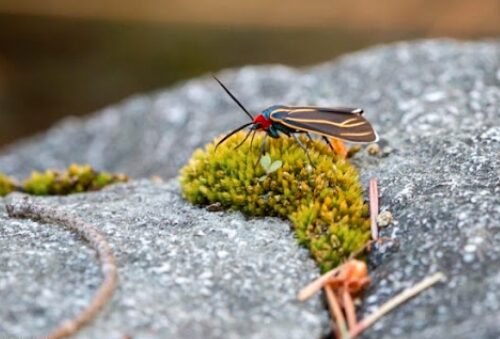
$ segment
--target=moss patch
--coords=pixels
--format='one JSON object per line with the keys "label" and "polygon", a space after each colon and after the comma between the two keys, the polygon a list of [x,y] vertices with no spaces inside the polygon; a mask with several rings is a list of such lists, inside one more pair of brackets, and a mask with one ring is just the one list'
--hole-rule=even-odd
{"label": "moss patch", "polygon": [[1,173],[0,174],[0,197],[4,196],[15,190],[16,186],[14,180]]}
{"label": "moss patch", "polygon": [[293,139],[285,137],[268,141],[266,151],[273,162],[279,160],[283,162],[279,168],[270,172],[257,162],[263,135],[257,135],[251,149],[249,140],[238,149],[233,149],[244,138],[244,133],[240,132],[221,145],[215,153],[215,142],[207,145],[205,149],[195,151],[190,161],[181,171],[181,182],[184,198],[195,204],[210,204],[218,202],[228,209],[239,210],[250,216],[276,216],[290,220],[296,233],[298,241],[309,249],[313,257],[318,263],[323,272],[336,266],[350,254],[363,246],[370,237],[370,231],[367,205],[363,203],[362,189],[356,169],[348,162],[332,153],[328,146],[320,141],[310,141],[305,137],[300,140],[306,145],[315,168],[309,164],[306,154]]}
{"label": "moss patch", "polygon": [[64,171],[48,170],[44,172],[33,172],[30,178],[26,179],[23,185],[23,191],[30,194],[37,195],[62,195],[81,192],[98,190],[108,185],[119,182],[125,182],[129,179],[125,175],[119,174],[113,174],[106,172],[98,172],[88,165],[80,165],[72,164]]}
{"label": "moss patch", "polygon": [[114,174],[106,172],[101,172],[95,171],[90,165],[80,165],[72,164],[65,171],[49,170],[42,172],[33,172],[30,177],[23,182],[22,186],[19,187],[15,185],[14,181],[5,176],[0,173],[0,196],[6,195],[14,190],[23,192],[34,195],[64,195],[74,193],[99,190],[108,185],[119,182],[124,182],[128,181],[127,175],[119,174]]}

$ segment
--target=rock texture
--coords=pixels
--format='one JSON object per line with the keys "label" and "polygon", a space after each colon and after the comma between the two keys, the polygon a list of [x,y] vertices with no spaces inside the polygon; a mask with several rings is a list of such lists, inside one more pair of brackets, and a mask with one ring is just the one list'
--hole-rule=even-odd
{"label": "rock texture", "polygon": [[[200,208],[194,208],[180,197],[177,183],[157,184],[147,181],[139,181],[132,184],[114,186],[101,192],[74,195],[60,198],[37,198],[38,202],[77,216],[100,229],[113,248],[119,271],[119,286],[110,304],[98,315],[97,319],[78,333],[81,338],[122,338],[126,335],[142,338],[320,338],[327,327],[327,317],[319,296],[306,303],[296,302],[296,292],[317,274],[317,269],[306,250],[296,245],[288,225],[275,219],[245,220],[239,213],[212,213]],[[0,337],[29,337],[46,333],[62,320],[73,316],[87,303],[102,279],[95,252],[78,236],[59,225],[7,218],[3,204],[0,209],[1,234],[0,239],[0,298],[4,307],[0,308]]]}
{"label": "rock texture", "polygon": [[[382,236],[391,236],[396,240],[377,247],[370,257],[373,284],[366,294],[361,313],[366,314],[394,294],[436,271],[443,271],[449,279],[402,306],[379,322],[364,335],[368,338],[414,337],[495,338],[500,335],[496,319],[500,318],[500,186],[500,47],[499,41],[471,42],[435,40],[398,44],[373,48],[319,66],[297,70],[279,66],[245,67],[218,75],[252,112],[273,104],[298,104],[360,106],[381,135],[382,155],[374,157],[362,152],[355,157],[365,183],[371,175],[379,179],[382,208],[392,211],[395,222],[382,231]],[[86,120],[69,120],[55,127],[46,134],[13,146],[0,155],[0,170],[20,177],[33,168],[62,167],[71,161],[88,162],[100,169],[123,171],[138,178],[151,175],[174,176],[193,150],[220,133],[246,121],[245,116],[225,95],[214,81],[207,77],[186,82],[164,92],[134,98],[98,113]],[[125,280],[125,291],[87,333],[95,333],[106,319],[114,317],[113,308],[127,303],[128,297],[151,301],[152,308],[146,314],[141,304],[128,305],[142,331],[148,330],[148,318],[169,319],[171,312],[155,304],[163,297],[159,287],[149,280],[145,289],[142,273],[165,264],[169,270],[186,262],[170,260],[166,252],[148,251],[138,239],[150,239],[151,244],[164,241],[163,236],[151,236],[148,232],[172,232],[177,209],[170,209],[171,216],[159,214],[165,201],[178,194],[174,186],[152,186],[145,182],[91,195],[46,200],[100,220],[111,241],[130,249],[136,246],[144,251],[131,251],[119,256],[124,269],[137,284],[135,289]],[[18,256],[15,243],[41,247],[37,250],[23,250],[41,260],[51,260],[68,265],[80,276],[67,277],[65,297],[85,280],[81,298],[92,289],[99,277],[96,267],[88,266],[92,254],[73,237],[73,244],[82,250],[66,250],[83,258],[64,261],[64,256],[47,254],[72,238],[63,231],[39,226],[38,230],[51,245],[31,241],[27,227],[36,227],[32,223],[3,220],[0,235],[11,248],[1,252],[8,272],[0,283],[2,301],[7,289],[18,292],[21,302],[9,301],[10,310],[1,312],[1,326],[14,326],[22,310],[28,310],[40,323],[59,318],[65,310],[32,304],[34,294],[46,299],[59,290],[26,283],[22,294],[11,279],[33,279],[31,273],[55,287],[49,275],[23,270],[15,264],[20,256],[29,263],[29,255]],[[244,220],[236,214],[213,216],[221,219],[207,228],[241,231],[252,224],[248,238],[265,239],[274,228],[286,233],[286,224],[273,220]],[[104,199],[115,190],[127,195],[135,190],[143,192],[144,198],[134,198],[144,213],[133,218],[115,199]],[[183,213],[201,222],[205,212],[185,205],[175,198]],[[182,258],[198,258],[218,253],[209,247],[198,253],[191,248]],[[279,245],[284,253],[297,253],[291,234],[288,241]],[[298,273],[290,277],[299,285],[308,279],[313,271],[309,268],[305,278]],[[293,334],[287,319],[276,333]],[[56,298],[60,305],[78,303],[82,299]],[[156,201],[145,192],[149,189],[166,196]],[[274,257],[259,256],[263,266],[276,262]],[[126,214],[119,228],[110,225],[121,218],[110,212]],[[257,283],[264,278],[256,272],[247,281]],[[318,314],[314,313],[309,324],[320,324]],[[250,312],[233,318],[249,320]],[[181,316],[171,324],[187,324]],[[318,337],[320,333],[307,330],[309,337]],[[183,298],[196,306],[186,291]],[[198,284],[191,275],[185,283]],[[244,337],[259,332],[237,332]],[[227,240],[219,242],[212,246],[226,246]],[[242,304],[234,303],[230,310],[236,310]],[[232,265],[243,264],[236,256]],[[219,293],[221,300],[232,293]],[[91,208],[96,201],[100,202],[99,209]],[[242,256],[250,262],[253,256]]]}

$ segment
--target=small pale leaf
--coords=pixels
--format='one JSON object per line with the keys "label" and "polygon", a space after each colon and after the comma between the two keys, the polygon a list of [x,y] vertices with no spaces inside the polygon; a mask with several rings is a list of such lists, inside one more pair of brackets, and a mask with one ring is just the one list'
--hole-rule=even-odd
{"label": "small pale leaf", "polygon": [[276,171],[280,168],[281,168],[283,163],[282,162],[281,160],[275,160],[270,166],[268,170],[268,174]]}
{"label": "small pale leaf", "polygon": [[271,158],[269,154],[267,152],[262,158],[261,156],[260,163],[262,167],[263,167],[266,172],[268,171],[271,164]]}

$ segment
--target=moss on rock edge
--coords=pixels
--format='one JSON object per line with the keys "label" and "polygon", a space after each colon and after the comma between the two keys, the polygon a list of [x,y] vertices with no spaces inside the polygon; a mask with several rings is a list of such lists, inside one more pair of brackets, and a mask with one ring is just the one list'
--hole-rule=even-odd
{"label": "moss on rock edge", "polygon": [[63,195],[82,192],[99,190],[108,185],[120,182],[124,182],[128,181],[127,175],[96,171],[89,165],[82,165],[72,164],[65,171],[48,170],[41,172],[34,171],[29,178],[24,181],[22,185],[18,185],[15,180],[8,177],[0,172],[0,197],[4,196],[13,191],[19,191],[34,195]]}
{"label": "moss on rock edge", "polygon": [[2,197],[10,193],[15,190],[16,186],[15,181],[2,173],[0,173],[0,197]]}
{"label": "moss on rock edge", "polygon": [[260,164],[256,164],[263,135],[256,135],[252,149],[248,140],[239,149],[233,150],[244,137],[244,133],[240,132],[228,140],[215,151],[215,145],[218,139],[206,146],[204,150],[195,151],[190,161],[181,171],[180,179],[184,197],[192,203],[204,205],[219,202],[226,208],[233,210],[239,210],[250,216],[276,216],[290,220],[299,243],[307,247],[323,272],[333,268],[368,241],[370,234],[368,207],[363,200],[362,188],[356,169],[347,161],[336,156],[325,143],[317,140],[310,141],[303,136],[301,140],[307,147],[315,168],[309,164],[306,154],[292,138],[283,138],[268,140],[266,152],[270,154],[272,161],[280,160],[284,163],[279,169],[268,175]]}
{"label": "moss on rock edge", "polygon": [[119,174],[114,174],[106,172],[100,172],[96,171],[89,165],[82,165],[72,164],[65,171],[48,170],[44,172],[33,172],[29,178],[24,181],[22,189],[26,193],[36,195],[63,195],[82,192],[99,190],[108,185],[115,183],[128,181],[127,175]]}

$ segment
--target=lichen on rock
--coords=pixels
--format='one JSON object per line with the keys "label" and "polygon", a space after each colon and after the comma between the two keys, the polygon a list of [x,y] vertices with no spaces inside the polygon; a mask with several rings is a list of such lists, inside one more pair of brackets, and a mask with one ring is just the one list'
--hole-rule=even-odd
{"label": "lichen on rock", "polygon": [[334,154],[326,144],[318,140],[311,141],[304,137],[300,140],[306,145],[314,167],[310,164],[304,150],[291,138],[268,139],[266,151],[273,161],[282,160],[282,167],[268,174],[258,161],[263,135],[256,135],[252,148],[249,141],[244,142],[240,148],[234,149],[243,139],[245,134],[240,132],[214,150],[217,139],[202,150],[196,150],[190,161],[181,171],[181,183],[184,197],[192,203],[203,205],[219,202],[226,208],[233,210],[239,210],[250,216],[276,216],[290,220],[298,241],[309,249],[313,257],[324,271],[336,266],[353,252],[362,247],[370,237],[367,205],[363,201],[362,189],[356,169],[346,160]]}

